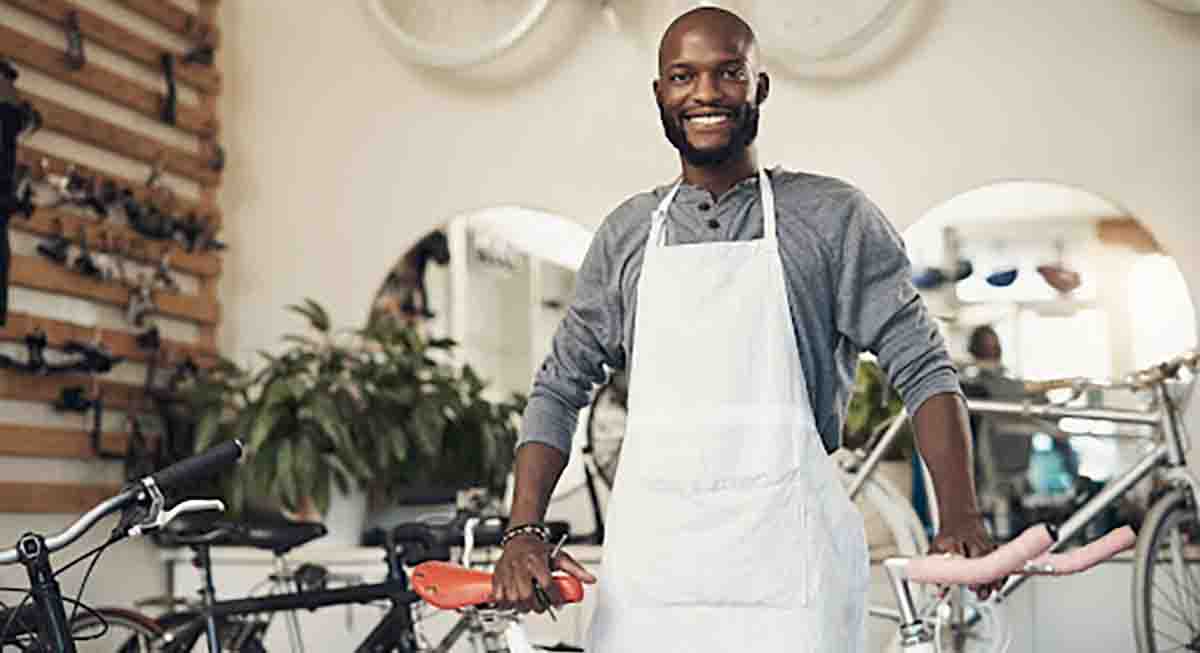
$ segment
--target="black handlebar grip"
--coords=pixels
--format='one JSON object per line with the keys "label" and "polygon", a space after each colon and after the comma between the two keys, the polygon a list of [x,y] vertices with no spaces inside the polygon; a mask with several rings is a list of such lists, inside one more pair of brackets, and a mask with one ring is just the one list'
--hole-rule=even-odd
{"label": "black handlebar grip", "polygon": [[242,442],[236,440],[232,440],[209,449],[202,453],[183,460],[152,475],[151,478],[159,487],[170,488],[185,482],[207,477],[222,469],[231,465],[241,457],[243,450]]}
{"label": "black handlebar grip", "polygon": [[429,548],[435,547],[440,543],[432,528],[425,524],[417,523],[402,523],[392,529],[391,534],[397,544],[405,544],[416,543]]}

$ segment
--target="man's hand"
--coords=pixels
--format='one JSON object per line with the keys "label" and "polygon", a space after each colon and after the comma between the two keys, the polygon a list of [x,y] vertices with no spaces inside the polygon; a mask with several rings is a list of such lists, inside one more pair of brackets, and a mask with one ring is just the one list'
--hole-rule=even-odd
{"label": "man's hand", "polygon": [[550,557],[554,547],[535,536],[516,536],[506,546],[493,574],[493,597],[497,607],[525,612],[532,610],[541,613],[546,607],[535,599],[534,581],[546,592],[552,606],[557,607],[562,604],[562,599],[552,579],[551,568],[564,571],[584,583],[593,584],[597,579],[569,555],[561,550],[551,562]]}
{"label": "man's hand", "polygon": [[[985,556],[995,550],[996,546],[986,529],[978,513],[970,513],[965,516],[944,520],[937,535],[931,544],[929,554],[947,553],[972,558]],[[1007,579],[1002,578],[988,585],[969,587],[982,600],[986,600],[994,591],[998,591]]]}

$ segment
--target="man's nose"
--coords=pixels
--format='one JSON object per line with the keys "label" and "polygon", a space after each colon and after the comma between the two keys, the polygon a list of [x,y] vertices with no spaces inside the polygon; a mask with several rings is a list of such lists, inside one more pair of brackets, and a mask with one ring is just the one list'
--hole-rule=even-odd
{"label": "man's nose", "polygon": [[723,98],[723,93],[715,75],[706,73],[698,75],[695,89],[693,95],[696,101],[704,103],[710,103],[715,102]]}

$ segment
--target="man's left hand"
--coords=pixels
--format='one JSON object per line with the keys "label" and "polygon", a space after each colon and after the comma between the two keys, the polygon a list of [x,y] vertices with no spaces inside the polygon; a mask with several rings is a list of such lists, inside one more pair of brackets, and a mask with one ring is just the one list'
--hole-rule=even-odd
{"label": "man's left hand", "polygon": [[[944,520],[937,535],[931,544],[929,554],[947,553],[972,558],[985,556],[995,550],[996,546],[986,529],[979,514],[973,513],[962,517]],[[976,593],[981,600],[986,600],[994,591],[998,591],[1007,578],[1001,578],[988,585],[971,586],[970,589]]]}

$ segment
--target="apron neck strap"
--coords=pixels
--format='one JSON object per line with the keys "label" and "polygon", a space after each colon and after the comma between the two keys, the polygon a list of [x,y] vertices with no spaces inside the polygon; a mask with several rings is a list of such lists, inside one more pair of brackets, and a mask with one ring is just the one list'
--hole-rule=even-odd
{"label": "apron neck strap", "polygon": [[[769,242],[773,242],[777,240],[775,203],[772,186],[765,170],[760,168],[757,172],[758,176],[763,217],[763,238]],[[665,246],[665,232],[664,225],[669,207],[682,184],[682,177],[664,197],[652,215],[652,224],[648,243],[654,246]]]}

